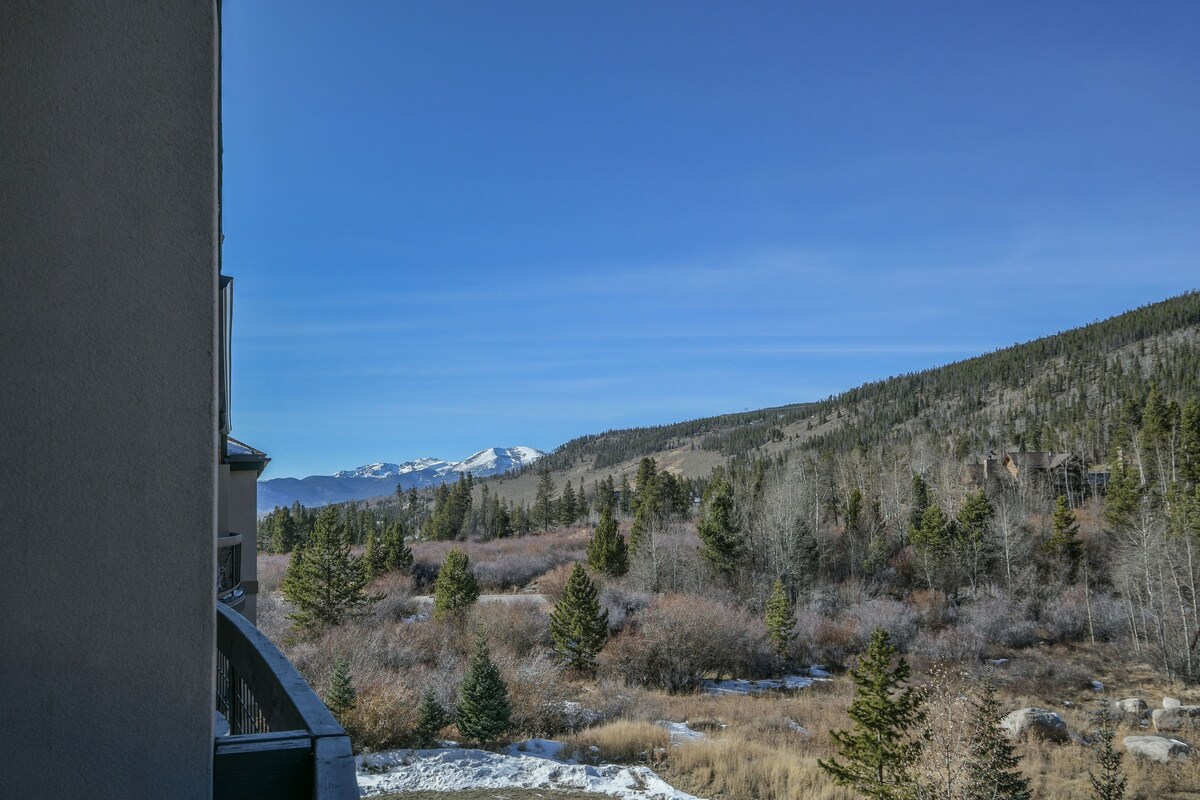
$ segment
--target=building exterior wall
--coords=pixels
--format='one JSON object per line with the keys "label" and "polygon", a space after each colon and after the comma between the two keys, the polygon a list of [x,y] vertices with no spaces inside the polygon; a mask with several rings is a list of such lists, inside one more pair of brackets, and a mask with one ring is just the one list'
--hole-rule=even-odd
{"label": "building exterior wall", "polygon": [[108,3],[14,0],[0,6],[0,370],[1,494],[5,515],[0,551],[6,579],[0,582],[0,731],[4,731],[0,783],[4,797],[210,798],[213,747],[216,409],[216,279],[218,268],[218,18],[215,0]]}
{"label": "building exterior wall", "polygon": [[231,470],[229,484],[229,531],[242,535],[241,579],[245,597],[242,614],[252,622],[256,622],[257,596],[258,587],[257,580],[256,538],[257,526],[257,471],[251,470]]}

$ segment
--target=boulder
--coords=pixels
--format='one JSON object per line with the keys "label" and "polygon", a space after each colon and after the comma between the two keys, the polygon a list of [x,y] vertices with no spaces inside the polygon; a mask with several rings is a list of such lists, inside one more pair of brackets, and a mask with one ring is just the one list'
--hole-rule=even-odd
{"label": "boulder", "polygon": [[1155,709],[1152,714],[1152,718],[1155,730],[1168,732],[1189,729],[1197,725],[1197,718],[1200,718],[1200,706],[1179,706],[1174,708]]}
{"label": "boulder", "polygon": [[1182,704],[1180,700],[1172,697],[1163,697],[1162,706],[1165,709],[1179,708]]}
{"label": "boulder", "polygon": [[1189,745],[1181,741],[1160,736],[1144,735],[1146,736],[1129,736],[1124,739],[1124,745],[1127,751],[1131,755],[1161,762],[1168,762],[1173,758],[1186,758],[1192,750]]}
{"label": "boulder", "polygon": [[1146,701],[1140,698],[1126,698],[1114,702],[1113,709],[1120,713],[1139,718],[1147,714],[1149,710]]}
{"label": "boulder", "polygon": [[1000,725],[1010,739],[1017,740],[1030,737],[1053,742],[1065,742],[1069,740],[1069,734],[1065,721],[1056,713],[1042,708],[1028,707],[1011,712],[1001,720]]}

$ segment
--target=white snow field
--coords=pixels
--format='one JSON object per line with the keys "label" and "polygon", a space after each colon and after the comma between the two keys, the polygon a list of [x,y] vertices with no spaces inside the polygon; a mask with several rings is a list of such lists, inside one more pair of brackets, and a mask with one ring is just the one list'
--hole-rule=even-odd
{"label": "white snow field", "polygon": [[472,789],[512,788],[573,790],[607,795],[628,800],[701,800],[669,785],[647,767],[604,764],[594,766],[556,758],[563,747],[561,743],[542,739],[534,739],[508,748],[506,754],[458,747],[426,750],[395,750],[357,756],[359,791],[366,797],[404,791],[460,791]]}

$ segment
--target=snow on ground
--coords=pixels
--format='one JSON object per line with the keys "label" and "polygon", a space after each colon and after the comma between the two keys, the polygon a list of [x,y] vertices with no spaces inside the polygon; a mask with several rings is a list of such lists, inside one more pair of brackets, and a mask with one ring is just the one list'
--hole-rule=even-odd
{"label": "snow on ground", "polygon": [[706,734],[702,732],[690,728],[687,722],[675,722],[664,720],[658,720],[653,724],[666,728],[669,733],[671,744],[676,745],[688,741],[693,741],[706,738]]}
{"label": "snow on ground", "polygon": [[816,678],[804,675],[788,675],[780,679],[747,680],[741,679],[732,679],[719,681],[705,680],[701,682],[701,688],[711,694],[725,694],[746,695],[783,690],[794,690],[808,687],[816,680],[821,680],[825,678]]}
{"label": "snow on ground", "polygon": [[555,758],[562,748],[562,744],[541,738],[509,747],[507,754],[473,749],[447,748],[431,750],[396,750],[358,756],[358,785],[364,796],[406,791],[459,791],[481,788],[520,788],[572,790],[604,794],[630,800],[701,800],[694,796],[673,788],[648,768],[638,766],[628,767],[610,764],[584,765]]}

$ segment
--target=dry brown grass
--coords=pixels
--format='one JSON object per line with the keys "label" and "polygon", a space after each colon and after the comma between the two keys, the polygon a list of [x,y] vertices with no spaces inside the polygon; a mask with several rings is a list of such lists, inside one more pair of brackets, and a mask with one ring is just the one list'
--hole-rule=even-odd
{"label": "dry brown grass", "polygon": [[666,756],[670,744],[669,733],[664,727],[643,721],[618,720],[579,732],[564,739],[564,754],[595,763],[602,761],[625,764],[634,763],[656,763]]}

